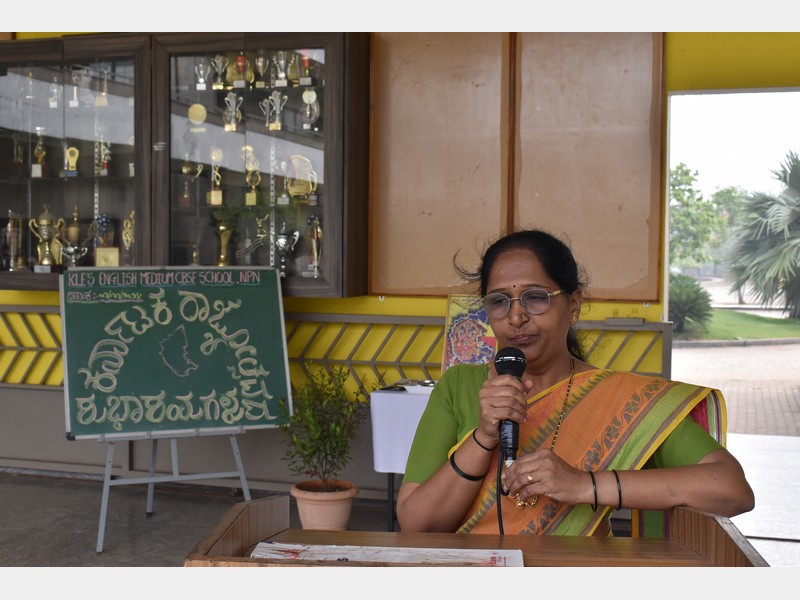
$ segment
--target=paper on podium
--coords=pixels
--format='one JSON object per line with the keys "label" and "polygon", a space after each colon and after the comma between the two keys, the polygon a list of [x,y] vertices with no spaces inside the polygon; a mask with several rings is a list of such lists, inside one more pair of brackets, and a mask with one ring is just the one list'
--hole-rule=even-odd
{"label": "paper on podium", "polygon": [[418,424],[427,403],[432,387],[419,385],[412,390],[395,388],[391,390],[376,390],[370,394],[370,403],[372,430],[374,471],[384,473],[404,473],[409,453]]}
{"label": "paper on podium", "polygon": [[336,545],[314,545],[281,543],[262,541],[256,545],[250,557],[276,560],[297,561],[333,561],[339,563],[350,562],[386,564],[491,567],[503,567],[524,566],[522,551],[518,549],[505,550],[497,549],[470,549],[381,547]]}

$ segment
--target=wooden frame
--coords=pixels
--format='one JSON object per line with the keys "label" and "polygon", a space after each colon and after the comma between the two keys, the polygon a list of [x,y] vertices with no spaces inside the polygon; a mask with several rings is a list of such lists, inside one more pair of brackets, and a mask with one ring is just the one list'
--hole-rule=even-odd
{"label": "wooden frame", "polygon": [[[670,534],[668,538],[612,538],[557,536],[516,536],[343,531],[298,530],[289,528],[289,496],[271,496],[266,498],[235,504],[187,556],[183,566],[322,566],[321,562],[303,562],[250,558],[249,553],[257,543],[266,539],[288,543],[430,548],[445,548],[522,549],[525,566],[637,566],[722,567],[769,566],[729,519],[682,508],[673,509]],[[382,566],[349,560],[346,566]]]}

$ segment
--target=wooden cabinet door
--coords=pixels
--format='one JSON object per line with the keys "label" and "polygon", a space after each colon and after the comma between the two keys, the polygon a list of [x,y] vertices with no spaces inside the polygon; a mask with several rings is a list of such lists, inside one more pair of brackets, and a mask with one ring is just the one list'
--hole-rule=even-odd
{"label": "wooden cabinet door", "polygon": [[485,244],[510,228],[539,227],[568,236],[578,259],[588,269],[593,299],[650,301],[658,299],[659,255],[664,224],[661,207],[662,107],[662,35],[650,33],[445,33],[375,33],[374,40],[373,187],[371,209],[371,292],[377,294],[440,295],[462,291],[451,262],[455,255],[462,266],[474,267]]}

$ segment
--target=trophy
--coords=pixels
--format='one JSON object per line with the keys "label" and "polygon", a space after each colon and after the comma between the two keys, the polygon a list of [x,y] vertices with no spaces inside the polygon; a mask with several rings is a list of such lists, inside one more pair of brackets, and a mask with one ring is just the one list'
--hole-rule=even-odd
{"label": "trophy", "polygon": [[281,192],[276,200],[276,205],[286,205],[290,204],[290,197],[288,189],[289,183],[289,162],[286,160],[282,160],[276,163],[276,169],[282,180]]}
{"label": "trophy", "polygon": [[313,80],[311,74],[310,58],[307,54],[303,54],[301,58],[301,66],[300,71],[299,85],[304,86],[309,86],[313,84]]}
{"label": "trophy", "polygon": [[259,105],[261,109],[267,116],[267,127],[270,131],[282,129],[282,111],[289,97],[276,90],[272,92],[266,100],[269,103],[267,107],[263,101]]}
{"label": "trophy", "polygon": [[197,91],[205,91],[207,88],[207,81],[212,69],[210,65],[207,65],[203,59],[200,59],[200,61],[194,68],[196,78],[196,82],[195,86]]}
{"label": "trophy", "polygon": [[300,155],[293,155],[290,157],[294,171],[294,178],[290,178],[288,184],[288,191],[293,201],[298,204],[308,204],[315,205],[318,201],[315,193],[317,188],[317,175],[313,169],[311,161],[307,157]]}
{"label": "trophy", "polygon": [[85,256],[89,250],[88,246],[84,244],[80,244],[80,224],[78,216],[78,206],[76,203],[72,215],[72,219],[66,229],[66,233],[65,237],[59,236],[59,241],[61,246],[60,252],[67,268],[71,268],[77,266],[77,262]]}
{"label": "trophy", "polygon": [[73,268],[77,266],[78,261],[88,254],[89,248],[85,246],[76,246],[67,244],[61,246],[61,253],[64,260],[66,268]]}
{"label": "trophy", "polygon": [[58,259],[54,256],[52,244],[60,234],[62,229],[65,225],[64,219],[59,218],[57,221],[51,213],[46,205],[44,210],[37,219],[31,218],[28,223],[30,231],[38,238],[37,251],[39,265],[35,266],[35,270],[39,272],[51,272],[54,265],[60,264],[61,257],[60,248],[61,244],[57,242],[58,252]]}
{"label": "trophy", "polygon": [[319,104],[317,100],[317,92],[313,89],[309,88],[304,91],[302,95],[304,106],[301,113],[303,125],[301,126],[306,130],[310,130],[319,117]]}
{"label": "trophy", "polygon": [[22,249],[23,241],[22,218],[12,210],[8,210],[9,218],[5,228],[6,238],[9,250],[9,254],[8,271],[28,271]]}
{"label": "trophy", "polygon": [[31,165],[31,178],[40,178],[46,175],[46,166],[44,160],[47,153],[44,144],[43,135],[44,131],[44,127],[36,127],[37,137],[36,143],[32,152],[34,157],[36,158],[36,163]]}
{"label": "trophy", "polygon": [[319,278],[320,274],[320,268],[319,270],[322,246],[322,231],[320,217],[313,215],[307,219],[308,227],[308,234],[311,256],[311,261],[303,275],[305,277]]}
{"label": "trophy", "polygon": [[252,68],[251,70],[250,62],[244,54],[240,52],[235,58],[234,65],[235,63],[235,73],[232,82],[234,88],[245,88],[247,82],[252,82],[253,78]]}
{"label": "trophy", "polygon": [[100,84],[100,94],[95,99],[95,107],[108,107],[108,72],[107,68],[102,68],[102,78]]}
{"label": "trophy", "polygon": [[107,141],[100,140],[95,142],[95,165],[94,170],[95,176],[107,176],[109,171],[109,167],[111,156],[110,142],[105,142]]}
{"label": "trophy", "polygon": [[194,182],[199,177],[203,170],[203,165],[199,163],[193,163],[188,161],[188,159],[182,164],[181,171],[184,177],[184,186],[183,195],[178,200],[178,205],[181,207],[189,207],[192,205],[192,201],[190,191],[190,183]]}
{"label": "trophy", "polygon": [[290,52],[290,57],[287,65],[286,72],[286,78],[294,84],[298,84],[300,76],[297,53],[293,52]]}
{"label": "trophy", "polygon": [[274,66],[274,72],[275,78],[273,82],[273,87],[287,87],[288,83],[286,69],[287,71],[287,59],[285,51],[279,51],[273,55],[272,61]]}
{"label": "trophy", "polygon": [[77,167],[77,163],[80,153],[80,151],[75,147],[67,147],[65,150],[65,176],[70,177],[74,177],[78,175]]}
{"label": "trophy", "polygon": [[123,252],[123,265],[130,266],[133,264],[133,247],[135,243],[135,211],[131,210],[128,218],[123,220],[122,234]]}
{"label": "trophy", "polygon": [[200,265],[200,248],[204,234],[204,221],[197,217],[190,218],[190,223],[192,227],[192,250],[191,265]]}
{"label": "trophy", "polygon": [[254,60],[255,70],[258,76],[254,84],[256,88],[263,88],[267,86],[266,77],[268,72],[269,60],[267,56],[261,51],[259,51]]}
{"label": "trophy", "polygon": [[217,263],[217,266],[229,266],[228,252],[227,251],[229,243],[233,230],[227,222],[223,221],[219,221],[216,226],[216,230],[220,241],[220,250]]}
{"label": "trophy", "polygon": [[79,87],[83,78],[81,70],[77,68],[73,68],[71,76],[71,80],[73,84],[72,89],[72,97],[67,105],[71,108],[75,108],[79,107]]}
{"label": "trophy", "polygon": [[115,228],[114,219],[107,213],[102,213],[95,219],[93,231],[96,243],[95,252],[95,266],[119,266],[119,248],[114,246],[115,238]]}
{"label": "trophy", "polygon": [[80,226],[78,204],[76,203],[74,207],[71,220],[66,229],[66,239],[69,245],[78,246],[80,241]]}
{"label": "trophy", "polygon": [[59,102],[62,92],[62,88],[58,77],[53,77],[52,82],[49,87],[49,99],[48,97],[49,108],[59,108]]}
{"label": "trophy", "polygon": [[245,257],[266,244],[266,240],[270,236],[265,225],[269,218],[269,213],[267,213],[261,218],[255,216],[256,231],[255,240],[253,241],[236,252],[236,257]]}
{"label": "trophy", "polygon": [[241,121],[242,115],[240,107],[244,98],[233,92],[229,92],[225,99],[226,107],[223,112],[224,131],[236,131],[237,127],[237,123]]}
{"label": "trophy", "polygon": [[214,80],[212,84],[212,89],[216,90],[220,90],[224,89],[225,75],[229,63],[229,59],[222,55],[218,54],[213,58],[211,60],[211,64],[214,74]]}
{"label": "trophy", "polygon": [[245,146],[244,150],[245,172],[246,170],[245,181],[250,187],[245,196],[245,206],[255,206],[257,203],[257,187],[261,180],[261,175],[259,171],[259,161],[253,155],[253,150],[251,146]]}
{"label": "trophy", "polygon": [[25,145],[23,141],[18,138],[17,134],[12,134],[12,148],[13,176],[17,178],[22,178],[25,174]]}
{"label": "trophy", "polygon": [[211,189],[208,193],[207,199],[207,203],[213,206],[221,206],[223,201],[222,196],[221,180],[220,167],[223,156],[222,150],[218,148],[214,148],[211,153],[212,166],[211,181]]}
{"label": "trophy", "polygon": [[299,231],[287,232],[285,223],[281,227],[281,232],[274,235],[273,239],[273,243],[278,254],[279,260],[279,273],[280,277],[286,277],[287,273],[287,259],[290,257],[299,238]]}

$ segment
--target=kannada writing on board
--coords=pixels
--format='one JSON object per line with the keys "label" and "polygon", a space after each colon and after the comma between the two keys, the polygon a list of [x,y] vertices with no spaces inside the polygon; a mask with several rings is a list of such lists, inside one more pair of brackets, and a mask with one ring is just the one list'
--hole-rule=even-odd
{"label": "kannada writing on board", "polygon": [[[264,331],[270,327],[257,317],[264,309],[264,296],[255,297],[247,291],[261,285],[262,271],[245,269],[233,270],[198,269],[169,271],[130,270],[126,271],[67,271],[63,299],[72,311],[83,311],[79,323],[85,325],[90,318],[100,333],[92,336],[82,330],[76,333],[79,360],[70,387],[76,429],[110,428],[113,432],[158,429],[171,430],[191,427],[244,426],[275,423],[277,418],[276,396],[270,388],[270,375],[286,363],[280,352],[270,370],[258,354],[266,335],[279,340],[282,331]],[[280,394],[286,395],[286,381],[278,378]]]}

